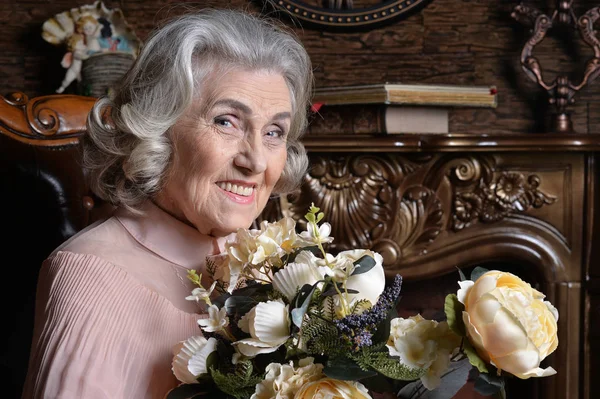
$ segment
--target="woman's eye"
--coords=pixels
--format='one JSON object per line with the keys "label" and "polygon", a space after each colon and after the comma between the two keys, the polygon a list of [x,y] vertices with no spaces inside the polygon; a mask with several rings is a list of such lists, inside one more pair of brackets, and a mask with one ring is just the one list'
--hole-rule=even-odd
{"label": "woman's eye", "polygon": [[281,138],[285,137],[285,133],[281,130],[277,128],[278,129],[269,130],[266,134],[266,136],[276,138]]}
{"label": "woman's eye", "polygon": [[233,127],[233,123],[229,120],[226,118],[221,117],[217,117],[214,119],[214,123],[220,126],[225,127]]}

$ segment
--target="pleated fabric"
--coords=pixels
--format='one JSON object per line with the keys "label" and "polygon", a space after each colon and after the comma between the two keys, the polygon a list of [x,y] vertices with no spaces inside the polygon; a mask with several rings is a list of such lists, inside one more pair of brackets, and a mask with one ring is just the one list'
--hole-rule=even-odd
{"label": "pleated fabric", "polygon": [[216,253],[223,243],[202,235],[198,231],[179,221],[152,205],[148,205],[144,216],[132,215],[121,209],[116,215],[81,232],[55,251],[43,264],[40,273],[36,301],[35,325],[28,373],[22,398],[111,398],[164,398],[167,392],[178,384],[171,370],[174,345],[194,335],[202,335],[197,322],[201,309],[196,303],[184,300],[194,287],[185,277],[188,269],[193,268],[202,273],[206,256]]}

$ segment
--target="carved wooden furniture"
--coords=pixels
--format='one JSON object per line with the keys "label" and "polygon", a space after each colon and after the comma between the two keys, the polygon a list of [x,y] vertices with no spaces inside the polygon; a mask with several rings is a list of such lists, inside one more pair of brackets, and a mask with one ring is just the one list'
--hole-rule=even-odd
{"label": "carved wooden furniture", "polygon": [[[2,394],[12,398],[20,397],[21,385],[25,375],[32,335],[35,292],[38,271],[43,259],[60,243],[88,224],[91,215],[95,210],[81,171],[77,146],[78,138],[85,129],[86,116],[95,99],[65,95],[34,98],[30,100],[23,93],[16,93],[5,98],[0,98],[0,193],[0,206],[3,212],[4,237],[1,244],[5,286],[12,286],[12,290],[2,290],[0,299],[3,304],[8,341],[1,352],[2,374],[6,376]],[[10,293],[15,288],[19,294]]]}
{"label": "carved wooden furniture", "polygon": [[[555,367],[558,374],[550,378],[510,381],[509,393],[519,391],[511,397],[546,398],[594,398],[600,396],[600,384],[591,378],[600,363],[592,354],[600,351],[600,253],[597,233],[600,172],[597,153],[600,149],[598,136],[570,134],[470,136],[464,135],[338,135],[332,136],[309,135],[304,139],[312,164],[301,191],[270,203],[262,217],[272,219],[282,214],[301,218],[311,201],[322,208],[333,227],[332,252],[355,247],[370,247],[382,254],[388,274],[401,273],[405,280],[400,307],[404,314],[425,313],[427,318],[439,315],[445,294],[456,291],[457,267],[464,268],[480,265],[508,270],[520,275],[542,290],[559,310],[559,348],[543,364]],[[63,239],[94,219],[97,207],[85,184],[78,164],[77,139],[85,129],[85,115],[95,100],[84,97],[53,95],[28,100],[22,93],[0,99],[0,160],[5,213],[9,213],[8,230],[16,233],[5,249],[14,264],[34,283],[41,258]],[[32,314],[21,315],[20,333],[30,340]],[[18,243],[25,243],[35,254],[23,254],[12,249]],[[27,176],[27,184],[14,193],[12,184]],[[51,189],[39,194],[34,190],[43,180]],[[41,217],[58,211],[62,220]],[[25,295],[34,296],[30,288]]]}

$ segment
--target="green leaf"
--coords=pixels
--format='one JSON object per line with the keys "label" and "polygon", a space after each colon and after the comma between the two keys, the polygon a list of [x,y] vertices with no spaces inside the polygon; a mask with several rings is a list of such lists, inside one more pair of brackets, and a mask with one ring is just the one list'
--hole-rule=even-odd
{"label": "green leaf", "polygon": [[316,216],[316,223],[320,222],[324,217],[324,213],[323,212],[319,212]]}
{"label": "green leaf", "polygon": [[494,385],[500,388],[501,387],[505,385],[505,383],[504,378],[493,373],[481,373],[478,378],[479,378],[490,384]]}
{"label": "green leaf", "polygon": [[259,303],[254,299],[250,297],[244,296],[230,296],[225,300],[224,305],[226,309],[227,314],[231,316],[235,314],[244,315]]}
{"label": "green leaf", "polygon": [[448,294],[445,299],[444,309],[448,325],[452,331],[456,334],[460,336],[466,336],[465,326],[463,321],[462,314],[465,308],[463,304],[458,300],[457,294]]}
{"label": "green leaf", "polygon": [[475,281],[482,275],[488,272],[489,270],[479,266],[476,266],[471,273],[470,279],[473,281]]}
{"label": "green leaf", "polygon": [[467,280],[466,276],[465,275],[461,269],[457,267],[457,271],[458,270],[461,281],[463,281]]}
{"label": "green leaf", "polygon": [[488,373],[488,370],[486,362],[480,358],[476,351],[466,338],[463,342],[463,351],[467,356],[471,364],[475,367],[482,373]]}
{"label": "green leaf", "polygon": [[487,373],[481,373],[475,381],[474,385],[474,389],[479,393],[485,396],[489,396],[496,395],[502,390],[503,390],[505,385],[504,380],[501,376],[497,376]]}
{"label": "green leaf", "polygon": [[355,267],[354,271],[353,271],[352,275],[356,275],[365,273],[372,269],[376,264],[376,262],[374,258],[368,255],[364,255],[364,256],[360,258],[353,263]]}
{"label": "green leaf", "polygon": [[397,309],[394,305],[388,312],[385,320],[378,325],[376,330],[372,337],[373,345],[381,343],[387,343],[390,335],[391,325],[391,320],[398,317]]}
{"label": "green leaf", "polygon": [[420,398],[421,397],[416,395],[420,392],[426,393],[426,389],[423,385],[420,379],[412,382],[404,386],[397,394],[397,398],[402,399],[412,399],[416,397]]}
{"label": "green leaf", "polygon": [[206,361],[206,365],[207,369],[213,368],[217,368],[218,367],[219,359],[219,355],[218,351],[213,351],[207,356]]}
{"label": "green leaf", "polygon": [[305,284],[300,290],[292,302],[295,306],[295,308],[291,310],[291,317],[294,324],[299,328],[300,328],[302,324],[302,320],[310,304],[314,290],[317,288],[317,282],[313,285]]}
{"label": "green leaf", "polygon": [[255,374],[252,362],[248,360],[241,360],[235,366],[235,372],[223,373],[216,369],[209,369],[214,382],[219,389],[221,391],[238,399],[245,399],[250,397],[255,391],[255,385],[262,381],[265,373]]}
{"label": "green leaf", "polygon": [[348,356],[353,360],[364,370],[370,370],[372,369],[385,376],[395,380],[410,381],[420,378],[426,371],[426,369],[414,368],[408,366],[402,363],[399,358],[390,356],[389,351],[383,343],[377,346],[363,347],[359,352],[350,353]]}
{"label": "green leaf", "polygon": [[416,381],[404,387],[398,394],[398,398],[406,399],[416,397],[420,399],[444,399],[453,398],[460,389],[466,384],[471,366],[466,358],[456,362],[451,362],[449,368],[441,377],[441,384],[435,389],[430,391],[423,387],[420,381]]}
{"label": "green leaf", "polygon": [[345,357],[337,357],[332,359],[328,360],[324,368],[323,373],[328,377],[340,380],[358,380],[375,376],[377,372],[373,370],[364,370],[352,360]]}

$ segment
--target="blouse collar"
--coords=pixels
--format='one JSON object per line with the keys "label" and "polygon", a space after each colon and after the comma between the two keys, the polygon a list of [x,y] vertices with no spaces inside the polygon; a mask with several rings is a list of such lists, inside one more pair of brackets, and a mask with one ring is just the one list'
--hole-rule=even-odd
{"label": "blouse collar", "polygon": [[116,211],[115,215],[125,228],[141,245],[163,258],[175,264],[188,268],[197,268],[204,264],[206,256],[213,255],[223,252],[226,237],[217,238],[202,234],[198,230],[167,213],[150,201],[146,201],[141,209],[144,213],[140,215],[135,214],[124,208],[120,208]]}

